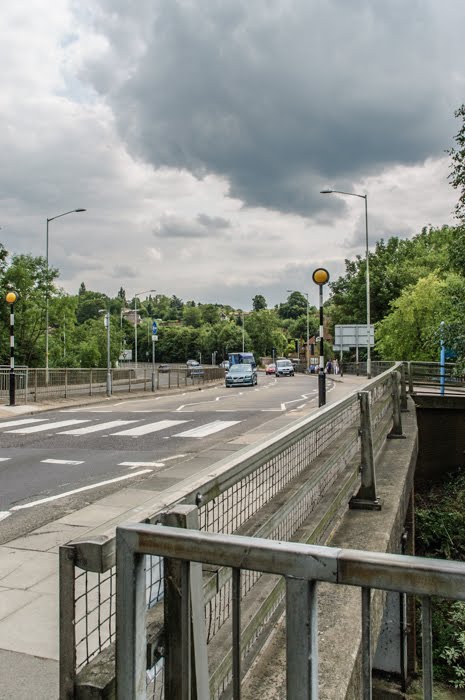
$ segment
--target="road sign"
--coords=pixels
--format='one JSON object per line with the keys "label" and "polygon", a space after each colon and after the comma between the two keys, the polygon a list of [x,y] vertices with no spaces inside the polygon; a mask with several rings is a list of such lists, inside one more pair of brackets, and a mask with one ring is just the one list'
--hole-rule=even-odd
{"label": "road sign", "polygon": [[156,321],[154,320],[153,319],[152,326],[152,335],[156,335],[158,330],[158,326]]}
{"label": "road sign", "polygon": [[157,341],[158,339],[158,335],[153,333],[152,335],[152,339],[153,341]]}
{"label": "road sign", "polygon": [[[344,325],[336,325],[333,346],[333,350],[350,350],[351,348],[366,347],[368,339],[367,336],[367,328],[366,324],[346,324]],[[370,346],[374,347],[374,326],[370,324]]]}

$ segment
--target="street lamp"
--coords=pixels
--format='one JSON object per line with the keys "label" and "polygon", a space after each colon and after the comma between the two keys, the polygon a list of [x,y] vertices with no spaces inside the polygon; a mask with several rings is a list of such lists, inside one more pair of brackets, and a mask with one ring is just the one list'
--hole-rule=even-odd
{"label": "street lamp", "polygon": [[362,195],[357,193],[348,192],[329,189],[326,189],[319,192],[322,194],[339,194],[347,196],[354,196],[365,200],[365,221],[366,265],[366,313],[367,335],[367,378],[371,378],[371,334],[370,311],[370,286],[369,263],[369,251],[368,228],[367,194]]}
{"label": "street lamp", "polygon": [[46,277],[47,275],[46,284],[46,310],[45,333],[45,355],[46,377],[46,381],[48,384],[49,352],[49,336],[48,332],[49,322],[49,280],[48,276],[49,272],[49,223],[54,220],[73,213],[85,212],[87,210],[83,208],[78,208],[46,219]]}
{"label": "street lamp", "polygon": [[106,390],[107,397],[111,397],[112,393],[111,361],[110,344],[110,312],[109,308],[107,309],[100,309],[98,313],[104,313],[104,325],[106,329],[107,333],[107,367]]}
{"label": "street lamp", "polygon": [[[310,362],[309,355],[309,293],[305,292],[303,293],[307,298],[307,303],[306,326],[307,339],[306,350],[306,371],[310,370],[309,369]],[[296,290],[289,290],[288,288],[287,293],[292,293]]]}
{"label": "street lamp", "polygon": [[134,320],[135,342],[135,368],[137,371],[137,297],[143,294],[153,293],[157,291],[155,289],[147,290],[134,294]]}

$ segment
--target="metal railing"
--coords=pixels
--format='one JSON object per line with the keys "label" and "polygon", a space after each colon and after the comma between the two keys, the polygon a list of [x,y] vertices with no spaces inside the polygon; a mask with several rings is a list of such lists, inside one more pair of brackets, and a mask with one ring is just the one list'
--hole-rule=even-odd
{"label": "metal railing", "polygon": [[[171,578],[166,577],[165,619],[177,621],[177,642],[169,646],[169,667],[176,670],[165,697],[175,700],[191,697],[191,686],[195,688],[194,697],[209,698],[211,684],[204,621],[193,609],[200,594],[197,564],[226,567],[231,571],[231,638],[232,698],[240,700],[244,649],[242,633],[241,608],[245,597],[243,581],[252,571],[280,576],[285,581],[287,697],[291,700],[318,699],[318,582],[354,586],[361,590],[361,644],[362,656],[360,684],[364,700],[372,697],[372,635],[371,610],[373,589],[417,595],[421,598],[422,620],[423,697],[427,700],[433,699],[432,627],[431,600],[433,596],[465,601],[465,563],[391,554],[274,541],[267,539],[214,534],[157,525],[129,525],[117,527],[117,700],[143,700],[146,696],[145,646],[146,647],[145,555],[164,557],[165,567]],[[179,584],[178,592],[169,590]]]}
{"label": "metal railing", "polygon": [[[168,492],[153,505],[153,511],[135,514],[138,521],[172,523],[170,508],[194,505],[200,531],[227,534],[240,534],[277,540],[292,540],[304,537],[305,541],[322,542],[328,531],[346,508],[348,498],[357,491],[351,507],[381,507],[376,488],[375,467],[387,435],[402,437],[399,388],[401,364],[397,364],[366,384],[363,389],[279,431],[263,442],[243,449],[209,468],[207,478],[192,477],[177,488],[171,502]],[[60,548],[60,698],[73,698],[76,688],[91,683],[99,663],[107,675],[107,687],[114,687],[115,599],[115,537],[111,534],[103,538],[70,544]],[[230,621],[229,591],[234,584],[230,576],[219,570],[209,572],[204,587],[205,616],[208,621],[207,642],[215,655],[214,691],[212,697],[219,697],[231,680],[231,659],[221,655],[221,640]],[[266,581],[262,601],[255,606],[243,643],[251,657],[260,646],[263,632],[276,616],[284,597],[284,590],[277,582]],[[145,592],[147,608],[156,611],[159,598],[163,595],[162,572],[158,557],[147,562]],[[156,681],[163,663],[158,652],[160,624],[156,622],[157,634],[150,632],[154,640],[147,652],[148,677]],[[324,497],[328,500],[328,508],[323,515],[318,515],[310,533],[304,527]],[[243,591],[252,593],[260,576],[250,573],[242,583]]]}
{"label": "metal railing", "polygon": [[[105,395],[107,391],[107,380],[108,370],[101,368],[67,368],[53,369],[33,368],[19,368],[15,370],[16,388],[16,403],[40,402],[55,399],[64,399],[100,395]],[[110,369],[112,393],[129,393],[139,391],[155,391],[172,388],[200,385],[224,378],[224,371],[219,368],[205,367],[203,375],[190,377],[186,368],[173,368],[166,372],[159,372],[158,367],[154,373],[146,367],[137,372],[133,369],[125,368],[114,368]],[[10,371],[0,367],[0,401],[8,399],[8,394]]]}

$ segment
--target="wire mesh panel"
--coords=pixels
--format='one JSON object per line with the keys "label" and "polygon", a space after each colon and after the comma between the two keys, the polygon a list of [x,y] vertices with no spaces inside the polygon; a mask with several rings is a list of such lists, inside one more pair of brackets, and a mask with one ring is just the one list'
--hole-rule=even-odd
{"label": "wire mesh panel", "polygon": [[98,654],[115,641],[116,610],[115,606],[116,584],[116,567],[113,567],[106,572],[101,574],[75,569],[75,628],[76,650],[76,668],[77,672],[91,661]]}

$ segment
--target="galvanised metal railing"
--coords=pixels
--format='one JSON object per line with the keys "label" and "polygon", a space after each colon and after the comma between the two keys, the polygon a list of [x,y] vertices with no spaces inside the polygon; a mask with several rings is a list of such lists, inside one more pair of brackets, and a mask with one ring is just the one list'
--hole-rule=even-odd
{"label": "galvanised metal railing", "polygon": [[[353,494],[352,507],[368,507],[379,509],[381,505],[376,489],[375,466],[387,435],[402,437],[399,390],[401,364],[397,363],[383,374],[367,383],[363,389],[279,431],[261,443],[243,449],[209,468],[207,477],[192,477],[176,487],[170,500],[170,491],[163,493],[150,510],[133,515],[139,521],[172,523],[170,511],[174,506],[195,506],[200,531],[243,535],[280,540],[291,540],[304,536],[304,526],[324,497],[330,500],[324,515],[318,517],[311,533],[306,532],[305,541],[322,542],[331,527],[345,509],[349,497]],[[60,698],[73,698],[76,688],[92,684],[99,663],[108,675],[106,687],[114,687],[115,599],[115,533],[105,537],[60,547]],[[221,570],[210,571],[204,583],[204,607],[208,628],[207,641],[215,658],[214,688],[213,697],[219,697],[229,683],[232,671],[230,657],[222,655],[221,639],[230,620],[231,575]],[[260,574],[249,574],[242,582],[244,593],[253,595],[259,581],[263,588],[260,604],[255,605],[243,643],[250,656],[260,646],[262,633],[280,610],[285,594],[282,584],[275,580],[260,581]],[[156,681],[163,664],[158,651],[160,627],[157,602],[163,594],[161,565],[157,557],[147,562],[145,591],[147,608],[154,611],[156,632],[147,633],[154,639],[146,651],[149,678]]]}
{"label": "galvanised metal railing", "polygon": [[431,603],[433,596],[465,601],[465,563],[391,554],[300,544],[250,537],[214,534],[157,525],[128,525],[117,527],[117,659],[117,700],[143,700],[147,697],[145,660],[146,638],[145,556],[162,556],[168,573],[165,594],[165,617],[177,623],[176,638],[169,640],[165,674],[172,673],[165,687],[165,697],[174,700],[191,697],[191,687],[198,698],[210,698],[211,682],[204,621],[196,610],[202,591],[198,568],[200,564],[228,568],[231,572],[231,642],[232,698],[240,700],[244,651],[241,611],[244,597],[243,579],[252,571],[280,576],[285,583],[287,697],[291,700],[316,700],[318,696],[318,582],[359,587],[360,591],[361,645],[362,656],[360,684],[364,700],[372,698],[372,599],[373,589],[416,595],[421,598],[423,698],[433,700],[432,622]]}
{"label": "galvanised metal railing", "polygon": [[[108,369],[98,368],[63,368],[53,369],[33,368],[19,368],[15,370],[16,388],[16,403],[25,403],[99,395],[106,395]],[[172,388],[200,385],[224,378],[224,371],[215,367],[205,367],[203,375],[189,376],[187,368],[172,368],[167,372],[160,372],[157,367],[155,372],[146,367],[137,372],[133,369],[123,368],[114,368],[110,369],[112,393],[129,393],[137,391],[155,391]],[[7,400],[9,395],[9,369],[0,369],[0,400]]]}

